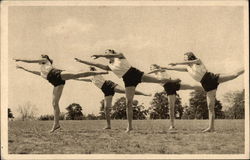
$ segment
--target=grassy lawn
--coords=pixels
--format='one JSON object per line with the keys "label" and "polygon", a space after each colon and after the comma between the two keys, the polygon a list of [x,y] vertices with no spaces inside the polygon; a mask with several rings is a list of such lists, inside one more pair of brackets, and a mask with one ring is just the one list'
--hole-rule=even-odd
{"label": "grassy lawn", "polygon": [[9,154],[142,154],[146,153],[155,154],[244,154],[244,120],[216,120],[216,132],[212,133],[201,133],[201,130],[207,127],[207,120],[176,120],[177,133],[168,132],[169,120],[137,120],[133,121],[134,129],[131,133],[125,133],[125,131],[127,120],[112,120],[112,130],[102,130],[106,122],[103,120],[85,120],[81,121],[60,121],[62,129],[59,130],[52,134],[48,132],[52,126],[53,122],[51,121],[13,121],[9,122],[8,135],[9,133]]}

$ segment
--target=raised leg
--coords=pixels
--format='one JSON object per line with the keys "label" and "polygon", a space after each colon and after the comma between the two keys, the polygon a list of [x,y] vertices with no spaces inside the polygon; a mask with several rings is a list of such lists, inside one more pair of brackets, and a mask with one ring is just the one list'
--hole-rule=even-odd
{"label": "raised leg", "polygon": [[[115,92],[118,93],[125,93],[125,89],[118,85],[115,87]],[[151,96],[151,94],[148,94],[135,90],[135,95],[140,95],[147,96]]]}
{"label": "raised leg", "polygon": [[74,79],[78,78],[91,76],[103,74],[108,74],[108,72],[97,72],[93,71],[83,72],[74,73],[66,71],[62,71],[61,73],[61,77],[63,80],[67,80]]}
{"label": "raised leg", "polygon": [[192,86],[192,85],[185,84],[181,84],[180,86],[180,90],[197,90],[202,89],[202,87],[197,85]]}
{"label": "raised leg", "polygon": [[242,74],[244,73],[244,68],[242,68],[232,73],[226,74],[220,74],[218,81],[218,83],[222,83],[232,80],[236,78]]}
{"label": "raised leg", "polygon": [[149,83],[159,83],[174,82],[178,82],[181,80],[177,79],[172,80],[168,79],[159,79],[155,77],[148,74],[144,74],[142,77],[142,82]]}

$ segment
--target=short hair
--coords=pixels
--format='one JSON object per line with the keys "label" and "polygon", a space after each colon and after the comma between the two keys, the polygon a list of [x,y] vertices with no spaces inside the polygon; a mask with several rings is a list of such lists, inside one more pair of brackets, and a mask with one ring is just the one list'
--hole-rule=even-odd
{"label": "short hair", "polygon": [[183,55],[187,55],[188,56],[188,60],[196,60],[197,58],[194,54],[193,52],[187,52]]}
{"label": "short hair", "polygon": [[96,68],[93,66],[91,66],[89,67],[90,71],[96,71]]}
{"label": "short hair", "polygon": [[53,64],[53,60],[48,57],[50,56],[42,54],[41,56],[42,58],[46,58],[51,64]]}
{"label": "short hair", "polygon": [[153,67],[157,69],[161,69],[160,68],[158,65],[154,64],[153,64],[149,67]]}
{"label": "short hair", "polygon": [[111,49],[109,49],[105,50],[113,54],[116,54],[115,50]]}

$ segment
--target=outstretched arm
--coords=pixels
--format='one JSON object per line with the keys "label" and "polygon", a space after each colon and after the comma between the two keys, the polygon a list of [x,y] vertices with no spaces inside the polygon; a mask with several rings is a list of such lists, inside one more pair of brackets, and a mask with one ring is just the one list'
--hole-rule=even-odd
{"label": "outstretched arm", "polygon": [[184,67],[160,67],[163,69],[167,70],[171,70],[183,72],[187,72],[187,69]]}
{"label": "outstretched arm", "polygon": [[97,55],[97,54],[90,56],[93,57],[95,59],[102,57],[107,58],[125,58],[123,54],[121,53],[117,53],[119,54],[103,54]]}
{"label": "outstretched arm", "polygon": [[42,59],[37,60],[33,60],[19,59],[12,59],[16,61],[17,62],[21,61],[19,62],[33,63],[41,63],[46,61]]}
{"label": "outstretched arm", "polygon": [[171,70],[183,72],[187,72],[187,69],[184,67],[162,67],[158,65],[154,64],[157,68],[160,68],[153,71],[151,72],[153,73],[165,70]]}
{"label": "outstretched arm", "polygon": [[151,74],[164,71],[164,69],[162,67],[161,69],[157,69],[150,72],[147,74]]}
{"label": "outstretched arm", "polygon": [[29,70],[24,68],[24,67],[17,65],[16,68],[18,69],[22,69],[23,70],[34,74],[40,76],[40,72],[36,71]]}
{"label": "outstretched arm", "polygon": [[179,65],[183,65],[196,64],[200,64],[201,63],[200,59],[195,59],[197,60],[186,61],[174,63],[170,63],[168,64],[172,66]]}
{"label": "outstretched arm", "polygon": [[84,64],[97,67],[104,70],[111,71],[111,69],[106,65],[95,63],[82,60],[81,60],[77,58],[75,58],[76,61]]}
{"label": "outstretched arm", "polygon": [[92,82],[91,79],[72,79],[74,80],[87,82]]}

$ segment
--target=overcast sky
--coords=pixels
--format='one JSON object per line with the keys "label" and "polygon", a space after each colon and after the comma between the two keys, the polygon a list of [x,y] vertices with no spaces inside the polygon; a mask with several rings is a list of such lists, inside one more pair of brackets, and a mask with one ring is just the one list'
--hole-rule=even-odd
{"label": "overcast sky", "polygon": [[[111,48],[124,53],[131,65],[143,71],[148,72],[150,64],[154,63],[165,66],[169,63],[183,60],[183,54],[188,51],[193,51],[203,62],[209,71],[216,73],[228,73],[239,68],[244,66],[243,39],[243,8],[230,6],[226,7],[206,7],[170,6],[138,7],[124,6],[120,7],[102,6],[57,7],[53,6],[27,7],[23,6],[15,7],[9,7],[9,48],[8,52],[9,74],[9,106],[13,111],[15,116],[17,107],[29,101],[39,109],[39,114],[52,114],[53,111],[51,103],[53,86],[42,78],[20,70],[16,70],[15,63],[11,58],[18,58],[37,59],[42,54],[48,54],[54,61],[55,67],[72,71],[88,71],[88,66],[77,63],[73,60],[75,56],[82,59],[108,64],[108,60],[102,59],[93,60],[89,57],[93,54],[103,53],[105,49]],[[103,97],[103,93],[91,83],[75,81],[67,81],[60,102],[60,108],[62,112],[66,112],[65,108],[73,102],[78,103],[83,107],[84,114],[91,113],[98,114],[101,101]],[[217,94],[217,98],[223,102],[223,95],[227,92],[238,90],[242,90],[244,87],[243,81],[245,79],[241,76],[236,79],[219,86]],[[140,84],[137,89],[147,93],[153,93],[164,90],[160,85],[154,84]],[[170,73],[173,77],[182,79],[182,83],[195,84],[200,85],[186,73],[179,73],[171,71]],[[137,96],[134,98],[148,107],[153,97],[145,97]],[[190,91],[178,91],[184,103],[188,104],[189,95]],[[123,86],[122,80],[117,78],[112,72],[105,78],[110,79]],[[17,63],[32,70],[39,70],[39,65],[35,64],[31,64]],[[115,94],[114,100],[123,95]]]}

